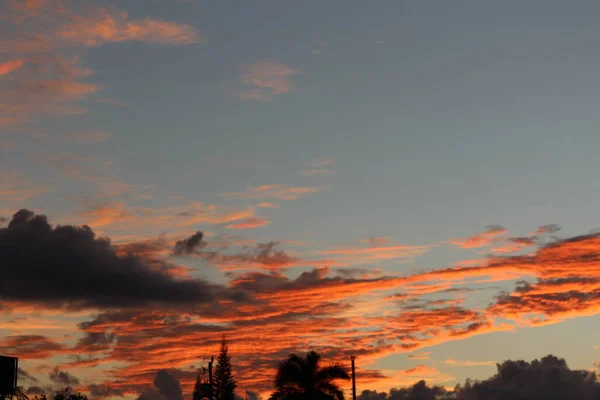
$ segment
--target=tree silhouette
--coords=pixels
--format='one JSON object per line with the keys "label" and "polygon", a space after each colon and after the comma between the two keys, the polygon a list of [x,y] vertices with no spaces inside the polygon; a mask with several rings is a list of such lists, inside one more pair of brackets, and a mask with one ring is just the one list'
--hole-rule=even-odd
{"label": "tree silhouette", "polygon": [[2,396],[0,396],[0,398],[18,400],[28,400],[29,398],[26,393],[23,387],[21,386],[17,386],[13,392]]}
{"label": "tree silhouette", "polygon": [[300,357],[295,354],[291,354],[288,359],[282,362],[279,367],[275,381],[275,392],[271,395],[270,400],[344,400],[344,396],[342,391],[334,381],[338,379],[350,380],[350,377],[346,368],[339,364],[334,364],[326,367],[320,368],[320,362],[321,356],[312,350],[304,357]]}
{"label": "tree silhouette", "polygon": [[68,387],[56,392],[53,398],[53,400],[88,400],[87,396],[85,394],[78,392],[73,392],[72,388]]}
{"label": "tree silhouette", "polygon": [[195,385],[193,391],[193,400],[201,400],[202,398],[202,383],[200,377],[200,375],[199,371],[196,378]]}
{"label": "tree silhouette", "polygon": [[237,385],[233,377],[232,372],[231,358],[229,354],[229,348],[224,336],[223,337],[213,378],[213,396],[215,400],[235,400],[235,389]]}

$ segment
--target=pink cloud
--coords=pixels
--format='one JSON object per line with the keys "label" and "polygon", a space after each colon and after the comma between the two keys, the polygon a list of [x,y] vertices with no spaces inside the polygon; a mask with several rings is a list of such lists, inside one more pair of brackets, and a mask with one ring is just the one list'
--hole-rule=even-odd
{"label": "pink cloud", "polygon": [[238,92],[238,98],[246,100],[254,100],[267,101],[271,100],[273,96],[289,93],[295,90],[295,85],[291,82],[290,78],[299,71],[289,66],[274,60],[261,60],[247,66],[241,76],[241,82],[248,88]]}
{"label": "pink cloud", "polygon": [[278,208],[282,207],[280,205],[276,203],[266,202],[262,202],[258,204],[257,207],[264,208]]}
{"label": "pink cloud", "polygon": [[138,41],[153,44],[180,45],[197,43],[204,40],[195,29],[189,25],[150,19],[129,19],[127,12],[114,10],[97,9],[92,13],[84,15],[72,13],[73,22],[61,26],[57,33],[57,38],[69,43],[93,47],[109,42]]}
{"label": "pink cloud", "polygon": [[100,90],[100,85],[82,81],[93,73],[91,69],[82,67],[83,63],[74,50],[81,47],[93,47],[112,42],[137,41],[154,44],[169,45],[178,45],[202,42],[203,39],[196,29],[186,24],[150,19],[131,19],[125,11],[110,7],[98,7],[92,2],[71,2],[67,0],[29,0],[25,1],[7,0],[6,5],[0,12],[0,21],[11,34],[0,42],[0,52],[13,60],[0,64],[0,76],[11,73],[11,80],[0,80],[0,125],[15,125],[29,120],[38,115],[58,115],[81,114],[88,111],[78,103]]}
{"label": "pink cloud", "polygon": [[249,217],[241,219],[240,221],[234,223],[227,226],[228,229],[251,229],[268,226],[271,222],[269,220],[256,217]]}

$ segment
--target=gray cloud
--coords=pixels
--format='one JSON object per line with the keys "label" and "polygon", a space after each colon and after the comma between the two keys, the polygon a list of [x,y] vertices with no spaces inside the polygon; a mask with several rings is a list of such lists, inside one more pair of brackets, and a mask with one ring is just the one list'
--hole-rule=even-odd
{"label": "gray cloud", "polygon": [[190,255],[194,253],[201,248],[206,246],[206,242],[202,241],[204,234],[199,231],[187,238],[179,240],[176,242],[173,250],[173,254],[178,256],[185,255]]}
{"label": "gray cloud", "polygon": [[54,370],[49,373],[49,379],[54,383],[59,385],[68,387],[78,385],[80,384],[80,380],[76,377],[68,372],[62,371],[55,367]]}
{"label": "gray cloud", "polygon": [[183,400],[183,396],[181,386],[179,380],[178,380],[166,370],[159,370],[156,375],[154,380],[154,384],[162,395],[168,400]]}
{"label": "gray cloud", "polygon": [[123,392],[119,390],[106,385],[101,385],[91,384],[87,386],[91,396],[96,397],[108,397],[110,396],[121,397],[125,396]]}
{"label": "gray cloud", "polygon": [[206,303],[221,297],[236,298],[235,294],[227,288],[196,279],[179,280],[168,274],[173,265],[161,260],[148,260],[136,255],[119,256],[108,239],[96,237],[92,229],[86,226],[72,226],[68,225],[51,227],[46,216],[36,215],[31,211],[23,209],[15,214],[7,227],[0,229],[0,257],[3,261],[3,266],[0,270],[0,299],[39,303],[49,307],[67,307],[72,309],[152,306],[186,306],[196,303]]}
{"label": "gray cloud", "polygon": [[595,374],[585,370],[571,370],[563,359],[550,355],[528,363],[521,360],[515,361],[509,360],[497,365],[497,374],[485,380],[477,382],[468,382],[458,390],[465,400],[486,400],[491,398],[504,399],[530,399],[535,392],[535,398],[546,399],[594,400],[600,398],[600,385]]}
{"label": "gray cloud", "polygon": [[28,372],[20,368],[19,367],[17,372],[18,378],[18,379],[21,383],[23,381],[31,383],[37,383],[38,379],[29,374]]}

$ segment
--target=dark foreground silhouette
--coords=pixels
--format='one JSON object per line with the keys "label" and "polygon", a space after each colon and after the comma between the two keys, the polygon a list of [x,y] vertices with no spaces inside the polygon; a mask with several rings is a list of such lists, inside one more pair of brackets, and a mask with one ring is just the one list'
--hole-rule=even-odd
{"label": "dark foreground silhouette", "polygon": [[349,380],[350,376],[346,368],[339,364],[335,364],[324,367],[320,367],[320,362],[321,356],[314,351],[307,354],[303,357],[293,354],[286,360],[281,363],[276,376],[274,385],[276,389],[274,393],[270,396],[270,400],[299,400],[303,399],[326,400],[344,400],[344,395],[341,388],[333,381],[341,379]]}
{"label": "dark foreground silhouette", "polygon": [[528,362],[520,360],[516,361],[509,360],[497,365],[497,372],[494,376],[482,381],[467,380],[464,385],[457,385],[453,391],[448,391],[438,386],[429,387],[423,380],[409,388],[401,389],[393,389],[388,393],[369,391],[363,391],[357,400],[440,400],[444,399],[469,400],[600,400],[600,384],[595,372],[584,370],[570,370],[565,360],[549,355],[539,360]]}
{"label": "dark foreground silhouette", "polygon": [[[477,381],[468,379],[463,385],[457,385],[452,391],[440,386],[428,386],[425,381],[420,381],[407,388],[391,389],[388,393],[363,389],[357,400],[600,400],[600,383],[595,372],[586,370],[571,370],[563,359],[550,355],[530,362],[509,360],[497,365],[497,373],[488,379]],[[321,356],[313,351],[303,356],[291,355],[279,365],[274,382],[274,390],[269,400],[344,400],[343,389],[348,389],[347,382],[350,378],[347,368],[340,364],[321,367]],[[21,388],[12,396],[16,400],[24,400],[34,395],[33,400],[87,400],[87,395],[68,388],[55,391],[48,395],[37,392],[31,387],[27,393]],[[213,398],[227,399],[225,398],[244,399],[233,392],[235,386],[231,385],[217,394],[213,394]],[[161,389],[155,399],[173,400],[173,397]],[[228,382],[234,382],[229,367],[223,369]],[[254,392],[247,392],[246,398],[256,400],[259,396]],[[223,357],[223,364],[229,365],[230,357]],[[184,399],[180,386],[176,397]],[[148,400],[142,394],[138,400]],[[158,373],[169,374],[164,369]],[[100,396],[105,400],[109,396]]]}

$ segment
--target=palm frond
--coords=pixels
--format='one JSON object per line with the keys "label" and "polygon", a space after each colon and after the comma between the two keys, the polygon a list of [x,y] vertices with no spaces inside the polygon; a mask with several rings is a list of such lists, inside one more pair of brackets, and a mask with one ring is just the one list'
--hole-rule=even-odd
{"label": "palm frond", "polygon": [[318,371],[317,376],[317,380],[324,380],[329,381],[335,379],[340,379],[349,380],[350,376],[347,367],[338,363],[336,363],[329,366],[323,368]]}

